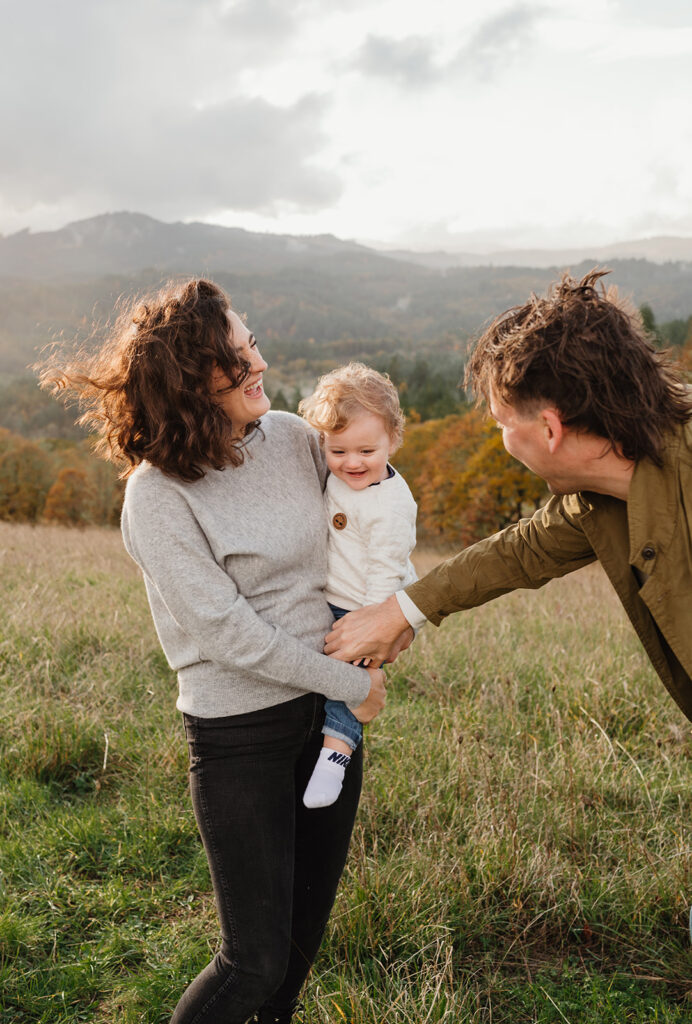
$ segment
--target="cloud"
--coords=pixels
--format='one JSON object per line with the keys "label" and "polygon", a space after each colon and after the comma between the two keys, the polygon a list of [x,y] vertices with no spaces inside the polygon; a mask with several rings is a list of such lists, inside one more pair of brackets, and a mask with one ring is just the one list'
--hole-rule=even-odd
{"label": "cloud", "polygon": [[524,49],[531,39],[536,22],[545,12],[545,8],[537,5],[517,4],[478,24],[467,42],[451,59],[436,58],[437,46],[435,42],[420,35],[397,39],[369,35],[357,54],[353,66],[366,75],[388,79],[408,87],[426,86],[449,80],[450,76],[459,73],[483,80],[493,77]]}
{"label": "cloud", "polygon": [[634,19],[644,23],[655,29],[666,25],[670,25],[679,27],[690,26],[692,19],[689,0],[659,0],[654,4],[649,0],[617,0],[616,5],[625,24],[631,24]]}
{"label": "cloud", "polygon": [[492,78],[530,42],[536,22],[546,12],[542,6],[518,4],[481,23],[468,42],[457,54],[451,64],[482,79]]}
{"label": "cloud", "polygon": [[223,209],[252,210],[269,213],[280,203],[289,203],[309,212],[337,200],[341,187],[337,176],[311,167],[307,159],[320,145],[324,101],[308,96],[289,108],[278,108],[261,99],[236,98],[204,109],[160,107],[157,111],[144,111],[113,135],[95,123],[63,139],[57,132],[52,139],[52,154],[46,159],[46,134],[37,135],[0,168],[0,193],[7,202],[26,206],[35,194],[48,203],[68,201],[79,195],[90,196],[95,208],[140,209],[162,216],[184,216],[189,210],[201,217]]}
{"label": "cloud", "polygon": [[399,40],[388,39],[380,36],[369,35],[358,53],[353,65],[365,74],[394,80],[407,86],[426,84],[435,80],[439,75],[439,71],[435,66],[433,60],[433,49],[431,43],[418,36]]}
{"label": "cloud", "polygon": [[266,48],[269,42],[280,39],[284,40],[298,28],[298,14],[301,4],[295,3],[290,7],[282,0],[240,0],[221,11],[221,24],[225,30],[241,37],[244,41],[257,40]]}
{"label": "cloud", "polygon": [[[72,211],[81,204],[86,214],[105,209],[136,209],[171,218],[206,217],[230,209],[271,212],[285,205],[310,213],[336,201],[342,188],[338,174],[319,169],[314,162],[324,145],[329,98],[312,94],[285,106],[242,93],[239,84],[246,44],[257,30],[254,7],[242,2],[230,13],[217,2],[205,0],[192,5],[181,0],[110,0],[92,5],[66,0],[33,23],[29,8],[17,10],[0,50],[0,113],[3,125],[3,159],[0,165],[0,205],[9,211],[64,207]],[[252,0],[266,15],[277,6],[276,0]]]}

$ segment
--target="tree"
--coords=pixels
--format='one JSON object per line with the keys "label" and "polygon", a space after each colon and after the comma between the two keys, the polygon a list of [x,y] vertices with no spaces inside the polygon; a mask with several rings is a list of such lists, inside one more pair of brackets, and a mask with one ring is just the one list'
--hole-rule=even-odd
{"label": "tree", "polygon": [[85,472],[76,468],[63,468],[48,492],[45,503],[44,516],[45,520],[68,525],[84,525],[93,521],[94,503],[94,490]]}
{"label": "tree", "polygon": [[111,463],[95,457],[90,451],[85,458],[84,469],[87,475],[89,487],[91,491],[91,506],[94,522],[103,525],[119,525],[125,486],[124,481],[118,479],[116,467]]}
{"label": "tree", "polygon": [[662,341],[660,333],[656,324],[655,317],[652,308],[648,304],[644,304],[639,307],[639,311],[644,328],[650,336],[653,343],[659,348]]}
{"label": "tree", "polygon": [[290,411],[289,403],[282,388],[279,388],[273,395],[271,398],[272,409],[277,410]]}
{"label": "tree", "polygon": [[408,426],[403,447],[393,460],[406,479],[419,505],[419,535],[439,542],[466,545],[500,529],[537,507],[546,492],[545,484],[505,451],[499,431],[483,413],[474,409],[465,414]]}
{"label": "tree", "polygon": [[50,458],[39,446],[4,429],[0,429],[0,519],[17,522],[35,522],[42,512],[50,483]]}

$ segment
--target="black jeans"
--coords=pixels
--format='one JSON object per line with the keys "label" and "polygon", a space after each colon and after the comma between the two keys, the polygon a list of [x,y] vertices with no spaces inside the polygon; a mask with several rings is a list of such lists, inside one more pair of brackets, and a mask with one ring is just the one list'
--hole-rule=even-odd
{"label": "black jeans", "polygon": [[317,951],[331,910],[346,856],[359,798],[362,775],[362,744],[354,754],[340,796],[333,806],[307,810],[301,799],[321,748],[324,698],[312,693],[288,702],[255,712],[213,719],[184,716],[190,755],[190,777],[193,806],[209,864],[221,928],[221,946],[216,955],[183,993],[170,1024],[242,1024],[260,1007],[288,1008],[296,1001]]}

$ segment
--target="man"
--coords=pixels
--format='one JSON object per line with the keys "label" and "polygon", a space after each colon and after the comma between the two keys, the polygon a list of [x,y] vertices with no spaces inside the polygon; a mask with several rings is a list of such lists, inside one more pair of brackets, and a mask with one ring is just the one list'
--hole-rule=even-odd
{"label": "man", "polygon": [[412,639],[412,629],[428,620],[437,625],[450,613],[476,606],[517,588],[534,588],[598,559],[609,577],[660,678],[687,717],[692,720],[692,393],[664,355],[651,346],[639,316],[599,282],[605,271],[594,270],[578,282],[566,275],[542,298],[535,297],[498,317],[479,339],[466,372],[477,398],[485,400],[503,433],[505,449],[546,481],[553,497],[532,516],[462,551],[383,603],[354,611],[339,621],[326,638],[325,652],[345,660],[368,656],[377,663],[394,658]]}

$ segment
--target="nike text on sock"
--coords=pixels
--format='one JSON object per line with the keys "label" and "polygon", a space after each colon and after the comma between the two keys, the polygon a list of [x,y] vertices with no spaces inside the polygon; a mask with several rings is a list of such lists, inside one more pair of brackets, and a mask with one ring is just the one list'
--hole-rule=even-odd
{"label": "nike text on sock", "polygon": [[346,768],[350,762],[350,756],[323,746],[303,797],[304,805],[310,808],[326,807],[334,803],[338,797],[341,790]]}
{"label": "nike text on sock", "polygon": [[336,751],[331,751],[327,759],[327,763],[333,763],[341,765],[345,768],[347,767],[351,759],[349,755]]}

